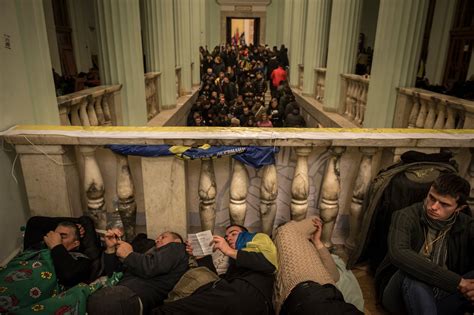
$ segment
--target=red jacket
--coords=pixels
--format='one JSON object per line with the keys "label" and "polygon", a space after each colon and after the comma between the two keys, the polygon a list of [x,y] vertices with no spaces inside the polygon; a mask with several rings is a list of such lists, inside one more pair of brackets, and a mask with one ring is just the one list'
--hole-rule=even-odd
{"label": "red jacket", "polygon": [[280,84],[280,82],[286,80],[287,74],[285,70],[280,66],[272,72],[271,77],[273,86],[278,87]]}

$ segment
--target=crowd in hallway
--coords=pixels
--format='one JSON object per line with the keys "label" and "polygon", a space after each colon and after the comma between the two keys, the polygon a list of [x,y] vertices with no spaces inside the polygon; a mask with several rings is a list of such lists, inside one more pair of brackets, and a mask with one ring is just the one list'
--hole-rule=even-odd
{"label": "crowd in hallway", "polygon": [[207,48],[200,47],[201,86],[197,100],[190,110],[187,121],[187,126],[271,127],[306,127],[306,123],[300,112],[300,108],[290,87],[287,78],[289,64],[287,48],[283,45],[279,49],[275,46],[272,50],[268,46],[260,45],[227,45],[216,46],[211,53]]}

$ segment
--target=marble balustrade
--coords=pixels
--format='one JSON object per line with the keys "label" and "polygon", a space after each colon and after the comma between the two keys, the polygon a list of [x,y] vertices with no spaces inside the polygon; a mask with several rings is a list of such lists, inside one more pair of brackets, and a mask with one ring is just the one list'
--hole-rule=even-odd
{"label": "marble balustrade", "polygon": [[341,74],[342,83],[341,86],[341,92],[344,97],[341,97],[341,102],[340,106],[344,111],[344,115],[345,117],[359,126],[363,125],[365,110],[367,102],[367,97],[369,86],[369,79],[365,77],[360,75],[350,74]]}
{"label": "marble balustrade", "polygon": [[68,126],[114,126],[122,124],[120,97],[120,91],[123,85],[110,85],[108,86],[99,86],[82,90],[80,91],[57,97],[58,107],[61,125]]}
{"label": "marble balustrade", "polygon": [[[363,128],[360,132],[317,129],[305,129],[293,136],[283,130],[264,131],[259,129],[238,133],[225,128],[210,130],[206,128],[151,128],[145,131],[131,127],[97,133],[65,127],[60,129],[33,131],[24,125],[4,134],[4,140],[15,145],[21,164],[30,208],[33,215],[75,215],[81,210],[93,218],[100,229],[106,228],[106,212],[118,211],[124,223],[127,238],[134,236],[137,213],[144,213],[148,235],[153,238],[162,230],[174,230],[184,235],[188,232],[204,229],[219,231],[232,222],[247,225],[250,229],[271,234],[276,226],[291,219],[300,220],[309,215],[319,214],[324,222],[323,240],[327,247],[343,243],[349,248],[354,247],[363,213],[362,205],[371,180],[381,170],[396,161],[401,153],[410,149],[428,152],[451,151],[460,167],[460,173],[474,184],[473,134],[433,131],[413,133],[411,129],[395,132],[385,131],[383,135]],[[196,146],[204,144],[245,146],[251,145],[280,147],[275,164],[256,169],[228,157],[210,160],[184,160],[173,157],[127,157],[115,154],[105,147],[109,144],[162,144]],[[78,149],[79,155],[70,154]]]}
{"label": "marble balustrade", "polygon": [[393,124],[393,128],[453,129],[470,129],[474,128],[474,101],[471,101],[455,97],[437,93],[417,88],[399,88],[398,93]]}
{"label": "marble balustrade", "polygon": [[149,72],[145,74],[145,92],[147,108],[147,119],[150,120],[157,115],[160,111],[160,103],[159,96],[160,86],[160,82],[161,72]]}
{"label": "marble balustrade", "polygon": [[315,71],[315,99],[321,102],[324,100],[325,82],[326,72],[326,68],[316,68]]}

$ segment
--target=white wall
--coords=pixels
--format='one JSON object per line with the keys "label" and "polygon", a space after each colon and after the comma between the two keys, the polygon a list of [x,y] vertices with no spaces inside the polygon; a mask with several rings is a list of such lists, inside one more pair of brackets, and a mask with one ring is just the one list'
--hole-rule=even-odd
{"label": "white wall", "polygon": [[206,9],[207,7],[207,13],[206,17],[208,21],[207,28],[208,26],[208,36],[207,40],[209,52],[213,50],[215,46],[221,44],[220,37],[220,32],[221,28],[220,21],[220,5],[214,0],[207,0],[207,4]]}
{"label": "white wall", "polygon": [[[29,63],[27,59],[31,59],[31,47],[36,41],[32,39],[27,44],[22,37],[23,31],[21,25],[30,22],[30,13],[40,9],[43,20],[35,34],[29,34],[46,40],[46,28],[42,6],[42,2],[36,2],[31,5],[31,10],[25,14],[21,23],[19,17],[19,12],[23,12],[24,8],[14,0],[1,0],[0,5],[0,34],[2,34],[0,48],[0,67],[2,71],[0,75],[0,130],[4,130],[16,124],[33,124],[37,123],[52,124],[57,124],[59,120],[57,110],[57,105],[51,108],[51,104],[39,104],[34,101],[43,98],[34,88],[31,79],[36,77],[33,69],[26,67]],[[19,182],[17,184],[11,174],[15,157],[14,149],[8,145],[0,146],[0,239],[2,243],[0,250],[0,262],[4,261],[19,245],[18,238],[20,234],[20,227],[25,224],[29,213],[20,167],[18,160],[15,166],[13,172]],[[45,91],[54,94],[54,85],[52,84],[51,63],[44,62],[43,68],[48,70],[47,74],[50,79],[49,86],[52,91]],[[50,54],[46,46],[33,51],[39,57],[44,56],[45,50]],[[11,47],[7,49],[5,41],[8,35]],[[52,109],[56,110],[54,119],[51,113]],[[43,106],[39,110],[35,107]]]}

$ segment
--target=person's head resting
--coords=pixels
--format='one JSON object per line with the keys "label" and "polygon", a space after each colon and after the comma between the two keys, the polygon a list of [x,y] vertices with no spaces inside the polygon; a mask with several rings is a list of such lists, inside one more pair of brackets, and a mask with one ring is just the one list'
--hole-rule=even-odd
{"label": "person's head resting", "polygon": [[443,174],[434,181],[425,200],[425,207],[428,217],[435,220],[445,220],[451,217],[455,213],[457,213],[467,207],[467,201],[470,191],[470,184],[463,178],[454,174]]}
{"label": "person's head resting", "polygon": [[227,226],[225,234],[225,238],[229,245],[232,249],[236,249],[236,245],[237,239],[240,233],[246,231],[244,232],[248,232],[248,229],[243,226],[236,224],[232,224],[232,225]]}
{"label": "person's head resting", "polygon": [[160,248],[170,243],[184,243],[183,239],[178,233],[170,231],[166,231],[158,236],[156,240],[155,239],[156,248]]}
{"label": "person's head resting", "polygon": [[80,234],[79,229],[76,224],[73,223],[69,221],[64,221],[60,223],[59,223],[55,230],[55,232],[59,233],[60,234],[62,243],[68,252],[69,251],[76,249],[80,246]]}

